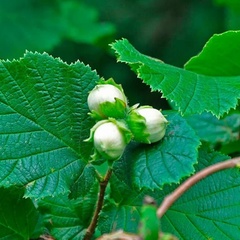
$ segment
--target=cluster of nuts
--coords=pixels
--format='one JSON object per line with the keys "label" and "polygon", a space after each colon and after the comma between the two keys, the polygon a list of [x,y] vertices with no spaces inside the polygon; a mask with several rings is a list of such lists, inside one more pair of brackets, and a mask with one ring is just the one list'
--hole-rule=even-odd
{"label": "cluster of nuts", "polygon": [[118,160],[122,155],[128,143],[132,140],[148,144],[156,142],[162,139],[165,135],[166,127],[168,122],[159,110],[155,109],[150,106],[146,106],[138,107],[138,103],[130,108],[128,105],[127,99],[121,86],[115,83],[113,79],[106,80],[101,80],[89,94],[87,101],[88,102],[88,106],[91,112],[90,114],[97,122],[90,131],[90,137],[85,141],[93,141],[95,149],[95,156],[99,154],[107,160]]}

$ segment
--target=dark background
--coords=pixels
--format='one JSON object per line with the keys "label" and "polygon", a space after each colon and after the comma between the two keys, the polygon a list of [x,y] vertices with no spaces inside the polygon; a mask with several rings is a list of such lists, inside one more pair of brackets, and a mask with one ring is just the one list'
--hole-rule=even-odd
{"label": "dark background", "polygon": [[[74,62],[79,59],[97,71],[99,75],[107,79],[113,77],[117,83],[122,83],[131,106],[136,103],[151,105],[158,108],[165,109],[169,108],[168,104],[159,93],[150,93],[149,87],[142,83],[126,65],[116,62],[116,58],[108,45],[117,39],[127,38],[136,49],[145,54],[160,59],[169,64],[181,67],[193,56],[199,53],[206,42],[214,33],[221,33],[230,29],[238,29],[240,25],[240,15],[237,9],[239,4],[233,5],[237,1],[211,0],[115,0],[107,0],[103,1],[95,0],[82,1],[76,0],[1,0],[0,5],[0,25],[1,29],[0,52],[0,59],[10,59],[22,57],[26,49],[32,51],[47,52],[55,57],[59,57],[68,63]],[[230,2],[230,5],[218,3]]]}

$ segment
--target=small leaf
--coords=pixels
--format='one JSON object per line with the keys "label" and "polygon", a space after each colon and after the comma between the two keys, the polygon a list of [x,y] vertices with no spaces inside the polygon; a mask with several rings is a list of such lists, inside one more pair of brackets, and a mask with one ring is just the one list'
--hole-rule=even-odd
{"label": "small leaf", "polygon": [[[153,91],[161,91],[166,99],[173,101],[182,114],[187,115],[209,111],[218,117],[229,111],[231,108],[235,108],[240,97],[240,83],[239,79],[240,74],[232,76],[220,75],[208,76],[172,66],[164,63],[159,60],[149,57],[140,53],[125,39],[112,43],[112,48],[115,50],[118,57],[118,61],[127,63],[147,85],[149,85]],[[228,54],[232,58],[236,59],[238,58],[233,56],[239,56],[237,47],[240,31],[235,33],[238,36],[232,36],[231,32],[219,37],[225,47]],[[224,36],[230,34],[229,42],[225,42]],[[232,67],[237,68],[236,63],[234,60]]]}
{"label": "small leaf", "polygon": [[94,207],[96,203],[98,191],[97,184],[94,184],[86,196],[83,199],[82,197],[74,200],[70,200],[67,195],[60,195],[54,198],[48,197],[44,199],[38,201],[39,209],[43,216],[45,224],[49,231],[51,235],[58,239],[67,239],[76,240],[83,239],[83,237],[92,217],[94,211]]}
{"label": "small leaf", "polygon": [[[224,239],[229,240],[238,239],[240,234],[240,176],[238,168],[218,172],[204,179],[192,187],[178,200],[174,204],[165,214],[162,219],[162,227],[163,231],[172,233],[181,239]],[[197,167],[197,171],[215,163],[226,160],[228,157],[215,152],[210,151],[207,146],[203,145],[200,149],[199,154],[199,164]],[[163,191],[168,194],[171,188],[167,187]]]}
{"label": "small leaf", "polygon": [[39,235],[43,232],[43,228],[41,223],[38,225],[39,229],[34,229],[38,223],[40,216],[33,203],[30,199],[23,199],[23,191],[19,189],[13,188],[5,189],[0,187],[0,200],[1,198],[0,205],[0,239],[12,240],[14,239],[23,240],[30,239],[35,231],[39,233]]}
{"label": "small leaf", "polygon": [[0,91],[0,147],[1,151],[0,162],[0,185],[7,187],[14,185],[22,186],[26,186],[26,196],[33,197],[41,197],[55,195],[62,193],[67,193],[72,183],[77,180],[84,170],[92,152],[92,144],[82,142],[89,136],[89,130],[93,123],[88,114],[87,97],[88,93],[99,79],[96,73],[92,71],[89,67],[79,62],[69,65],[64,63],[58,59],[55,59],[46,54],[28,53],[18,61],[4,61],[0,62],[0,78],[1,82]]}
{"label": "small leaf", "polygon": [[128,146],[122,158],[115,163],[114,167],[114,171],[118,178],[130,186],[138,187],[138,189],[147,188],[152,190],[162,188],[164,184],[177,183],[184,177],[188,176],[194,172],[194,168],[193,165],[197,163],[198,154],[197,149],[199,147],[200,143],[193,130],[182,117],[175,112],[171,111],[166,111],[162,113],[166,115],[166,119],[169,121],[164,138],[159,143],[148,145],[132,143]]}

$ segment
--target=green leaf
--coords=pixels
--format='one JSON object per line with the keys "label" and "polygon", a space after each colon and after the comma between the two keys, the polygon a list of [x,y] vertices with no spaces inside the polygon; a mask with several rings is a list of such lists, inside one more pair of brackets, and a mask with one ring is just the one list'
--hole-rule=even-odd
{"label": "green leaf", "polygon": [[[222,239],[231,240],[239,238],[240,230],[240,178],[239,169],[235,168],[218,172],[206,178],[195,185],[186,192],[165,214],[162,219],[162,230],[165,232],[170,232],[182,239]],[[226,160],[228,157],[212,151],[210,150],[204,145],[199,152],[199,164],[197,167],[197,171],[215,163]],[[169,194],[170,188],[166,187],[163,192]]]}
{"label": "green leaf", "polygon": [[[33,203],[30,199],[23,199],[23,191],[19,189],[13,188],[5,189],[0,187],[0,199],[1,197],[0,206],[0,239],[9,240],[17,239],[20,240],[27,240],[31,238],[34,232],[35,228],[38,223],[39,217],[40,216]],[[43,229],[42,230],[40,224],[38,230],[39,234],[38,236],[42,233]]]}
{"label": "green leaf", "polygon": [[[240,35],[240,31],[229,31],[227,32],[213,35],[205,45],[202,50],[198,55],[191,58],[184,66],[186,70],[194,72],[199,74],[216,77],[231,77],[229,80],[234,81],[232,82],[236,81],[234,77],[237,77],[239,83],[240,69],[240,55],[238,54],[240,51],[239,47]],[[222,78],[224,79],[218,81],[224,81],[228,78]]]}
{"label": "green leaf", "polygon": [[[231,108],[235,108],[237,104],[237,99],[240,98],[240,85],[239,76],[207,76],[165,64],[159,60],[147,56],[140,53],[125,39],[112,43],[112,47],[115,51],[118,57],[118,61],[127,63],[147,85],[149,85],[153,91],[162,91],[164,97],[169,100],[174,102],[181,113],[185,115],[188,115],[196,113],[200,113],[206,110],[211,112],[218,117],[229,111]],[[223,37],[222,43],[225,47],[232,59],[236,59],[239,54],[238,53],[236,47],[238,43],[238,37],[228,37],[232,40],[225,43],[224,38],[225,35],[220,35],[219,38]],[[240,32],[236,32],[236,35],[240,36]],[[233,64],[236,68],[235,60]],[[230,53],[234,54],[233,57]]]}
{"label": "green leaf", "polygon": [[70,200],[67,195],[60,195],[54,198],[48,197],[39,201],[38,203],[40,212],[43,214],[46,226],[49,230],[51,235],[58,239],[67,239],[76,240],[83,239],[83,237],[92,217],[97,199],[98,189],[98,185],[95,183],[84,198],[79,198],[75,200]]}
{"label": "green leaf", "polygon": [[87,114],[89,110],[86,102],[88,93],[99,79],[96,73],[92,71],[89,67],[79,62],[69,65],[62,62],[58,59],[55,59],[46,54],[31,53],[27,52],[24,57],[18,61],[4,61],[0,62],[0,78],[1,82],[0,91],[0,144],[1,148],[0,165],[0,185],[6,187],[14,185],[26,186],[26,196],[35,197],[41,197],[55,195],[68,192],[71,184],[81,176],[92,152],[92,145],[82,141],[88,137],[90,128],[94,123]]}
{"label": "green leaf", "polygon": [[200,115],[194,115],[187,117],[186,118],[186,119],[196,132],[199,137],[203,140],[209,142],[213,144],[222,143],[220,144],[225,144],[229,142],[237,140],[239,138],[240,120],[240,113],[237,113],[229,115],[219,120],[211,114],[209,113],[203,113]]}
{"label": "green leaf", "polygon": [[122,158],[115,163],[114,167],[114,171],[118,178],[130,186],[138,187],[138,189],[147,188],[152,190],[162,188],[164,184],[177,183],[184,177],[188,176],[194,172],[194,168],[193,165],[197,163],[198,154],[197,149],[199,147],[200,143],[194,131],[180,115],[172,111],[166,111],[162,114],[166,115],[166,119],[169,121],[164,138],[159,143],[148,145],[133,143],[128,146]]}
{"label": "green leaf", "polygon": [[[238,169],[229,169],[214,174],[201,181],[186,192],[166,213],[163,217],[161,223],[162,231],[171,233],[184,240],[193,239],[238,239],[240,231],[240,213],[239,209],[240,203],[240,197],[239,193],[240,187],[240,177]],[[130,187],[113,175],[111,179],[111,190],[108,202],[103,209],[99,221],[99,228],[102,233],[114,231],[118,229],[122,229],[129,232],[137,232],[138,225],[140,218],[139,212],[141,208],[143,199],[145,195],[149,195],[155,198],[159,204],[162,202],[163,198],[175,189],[178,185],[165,186],[163,190],[148,191],[142,190],[138,191]],[[197,169],[198,171],[212,164],[226,160],[228,157],[211,150],[204,144],[199,150],[199,155]]]}
{"label": "green leaf", "polygon": [[0,1],[0,25],[2,36],[0,40],[1,51],[0,58],[11,58],[20,57],[26,49],[34,51],[50,51],[64,39],[69,39],[81,43],[94,44],[100,39],[106,36],[112,35],[115,31],[113,25],[109,23],[102,23],[98,21],[98,14],[95,9],[86,5],[80,1],[71,0],[55,1],[47,1],[37,0],[33,1],[29,0],[15,0],[11,1]]}

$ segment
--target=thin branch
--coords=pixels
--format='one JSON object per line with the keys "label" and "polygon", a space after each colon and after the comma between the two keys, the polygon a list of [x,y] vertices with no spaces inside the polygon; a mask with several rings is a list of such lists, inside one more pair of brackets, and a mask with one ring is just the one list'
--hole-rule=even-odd
{"label": "thin branch", "polygon": [[109,168],[103,180],[101,181],[100,182],[100,192],[99,192],[97,205],[93,216],[90,224],[87,230],[83,240],[90,240],[92,236],[94,233],[95,229],[97,225],[99,214],[102,209],[104,202],[104,197],[106,188],[112,173],[112,169],[110,168]]}
{"label": "thin branch", "polygon": [[232,168],[233,168],[239,165],[240,167],[240,157],[236,157],[236,158],[215,164],[204,169],[200,171],[191,177],[189,178],[184,182],[170,194],[164,198],[164,199],[157,211],[157,215],[160,219],[165,213],[178,198],[190,188],[195,184],[206,177],[214,173],[225,169]]}
{"label": "thin branch", "polygon": [[38,240],[53,240],[55,239],[51,236],[46,234],[43,235],[42,234]]}

